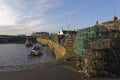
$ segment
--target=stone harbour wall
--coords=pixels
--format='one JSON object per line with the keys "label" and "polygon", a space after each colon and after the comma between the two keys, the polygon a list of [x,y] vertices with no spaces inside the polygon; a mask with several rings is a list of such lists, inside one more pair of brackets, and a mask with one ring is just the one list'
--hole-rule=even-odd
{"label": "stone harbour wall", "polygon": [[49,39],[45,39],[37,38],[37,41],[41,43],[49,45],[50,48],[53,49],[56,57],[56,59],[62,58],[66,53],[66,49],[60,44],[56,42]]}

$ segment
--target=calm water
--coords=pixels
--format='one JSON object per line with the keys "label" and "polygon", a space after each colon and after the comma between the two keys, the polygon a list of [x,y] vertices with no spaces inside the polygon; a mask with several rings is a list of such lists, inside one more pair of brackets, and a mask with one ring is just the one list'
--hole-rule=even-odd
{"label": "calm water", "polygon": [[30,49],[31,48],[26,48],[24,44],[0,44],[0,71],[8,71],[19,70],[30,67],[30,65],[39,65],[39,63],[44,63],[52,61],[52,56],[49,52],[48,54],[44,49],[44,53],[43,56],[39,57],[34,57],[28,56]]}

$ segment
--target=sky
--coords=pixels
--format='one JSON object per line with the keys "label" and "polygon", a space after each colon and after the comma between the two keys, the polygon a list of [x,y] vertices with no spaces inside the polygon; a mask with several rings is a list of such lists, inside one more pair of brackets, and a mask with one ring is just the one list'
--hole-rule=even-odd
{"label": "sky", "polygon": [[0,0],[0,35],[14,35],[23,34],[30,35],[34,32],[42,32],[44,31],[52,33],[56,33],[60,31],[61,29],[74,30],[81,29],[87,27],[89,27],[95,25],[96,21],[103,22],[110,20],[112,20],[112,19],[114,15],[120,18],[120,0]]}

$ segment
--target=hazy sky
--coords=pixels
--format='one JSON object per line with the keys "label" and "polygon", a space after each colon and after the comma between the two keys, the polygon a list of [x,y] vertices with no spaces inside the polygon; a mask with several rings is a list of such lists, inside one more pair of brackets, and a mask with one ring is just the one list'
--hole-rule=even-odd
{"label": "hazy sky", "polygon": [[101,22],[111,20],[114,15],[118,16],[120,19],[120,0],[0,0],[0,34],[7,34],[11,35],[24,34],[30,34],[33,32],[38,32],[43,31],[54,32],[54,33],[59,31],[63,28],[64,29],[78,29],[91,26],[95,24],[96,22],[96,20],[101,21]]}

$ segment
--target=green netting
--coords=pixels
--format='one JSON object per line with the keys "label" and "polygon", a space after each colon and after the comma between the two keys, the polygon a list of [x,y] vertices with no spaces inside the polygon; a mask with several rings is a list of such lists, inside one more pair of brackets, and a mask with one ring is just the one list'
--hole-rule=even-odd
{"label": "green netting", "polygon": [[84,28],[83,30],[82,28],[82,33],[86,33],[86,28]]}
{"label": "green netting", "polygon": [[88,38],[94,38],[95,37],[94,33],[89,33],[88,36]]}
{"label": "green netting", "polygon": [[94,32],[95,31],[95,27],[90,27],[89,30],[90,32]]}
{"label": "green netting", "polygon": [[77,52],[77,54],[81,55],[82,57],[83,53],[83,49],[78,49]]}
{"label": "green netting", "polygon": [[76,48],[77,54],[82,55],[83,55],[83,51],[85,48],[84,47],[86,43],[85,40],[90,40],[92,37],[92,39],[95,38],[93,39],[100,38],[104,37],[104,34],[101,32],[104,30],[103,27],[96,25],[91,27],[90,27],[78,30],[77,32],[76,41]]}

